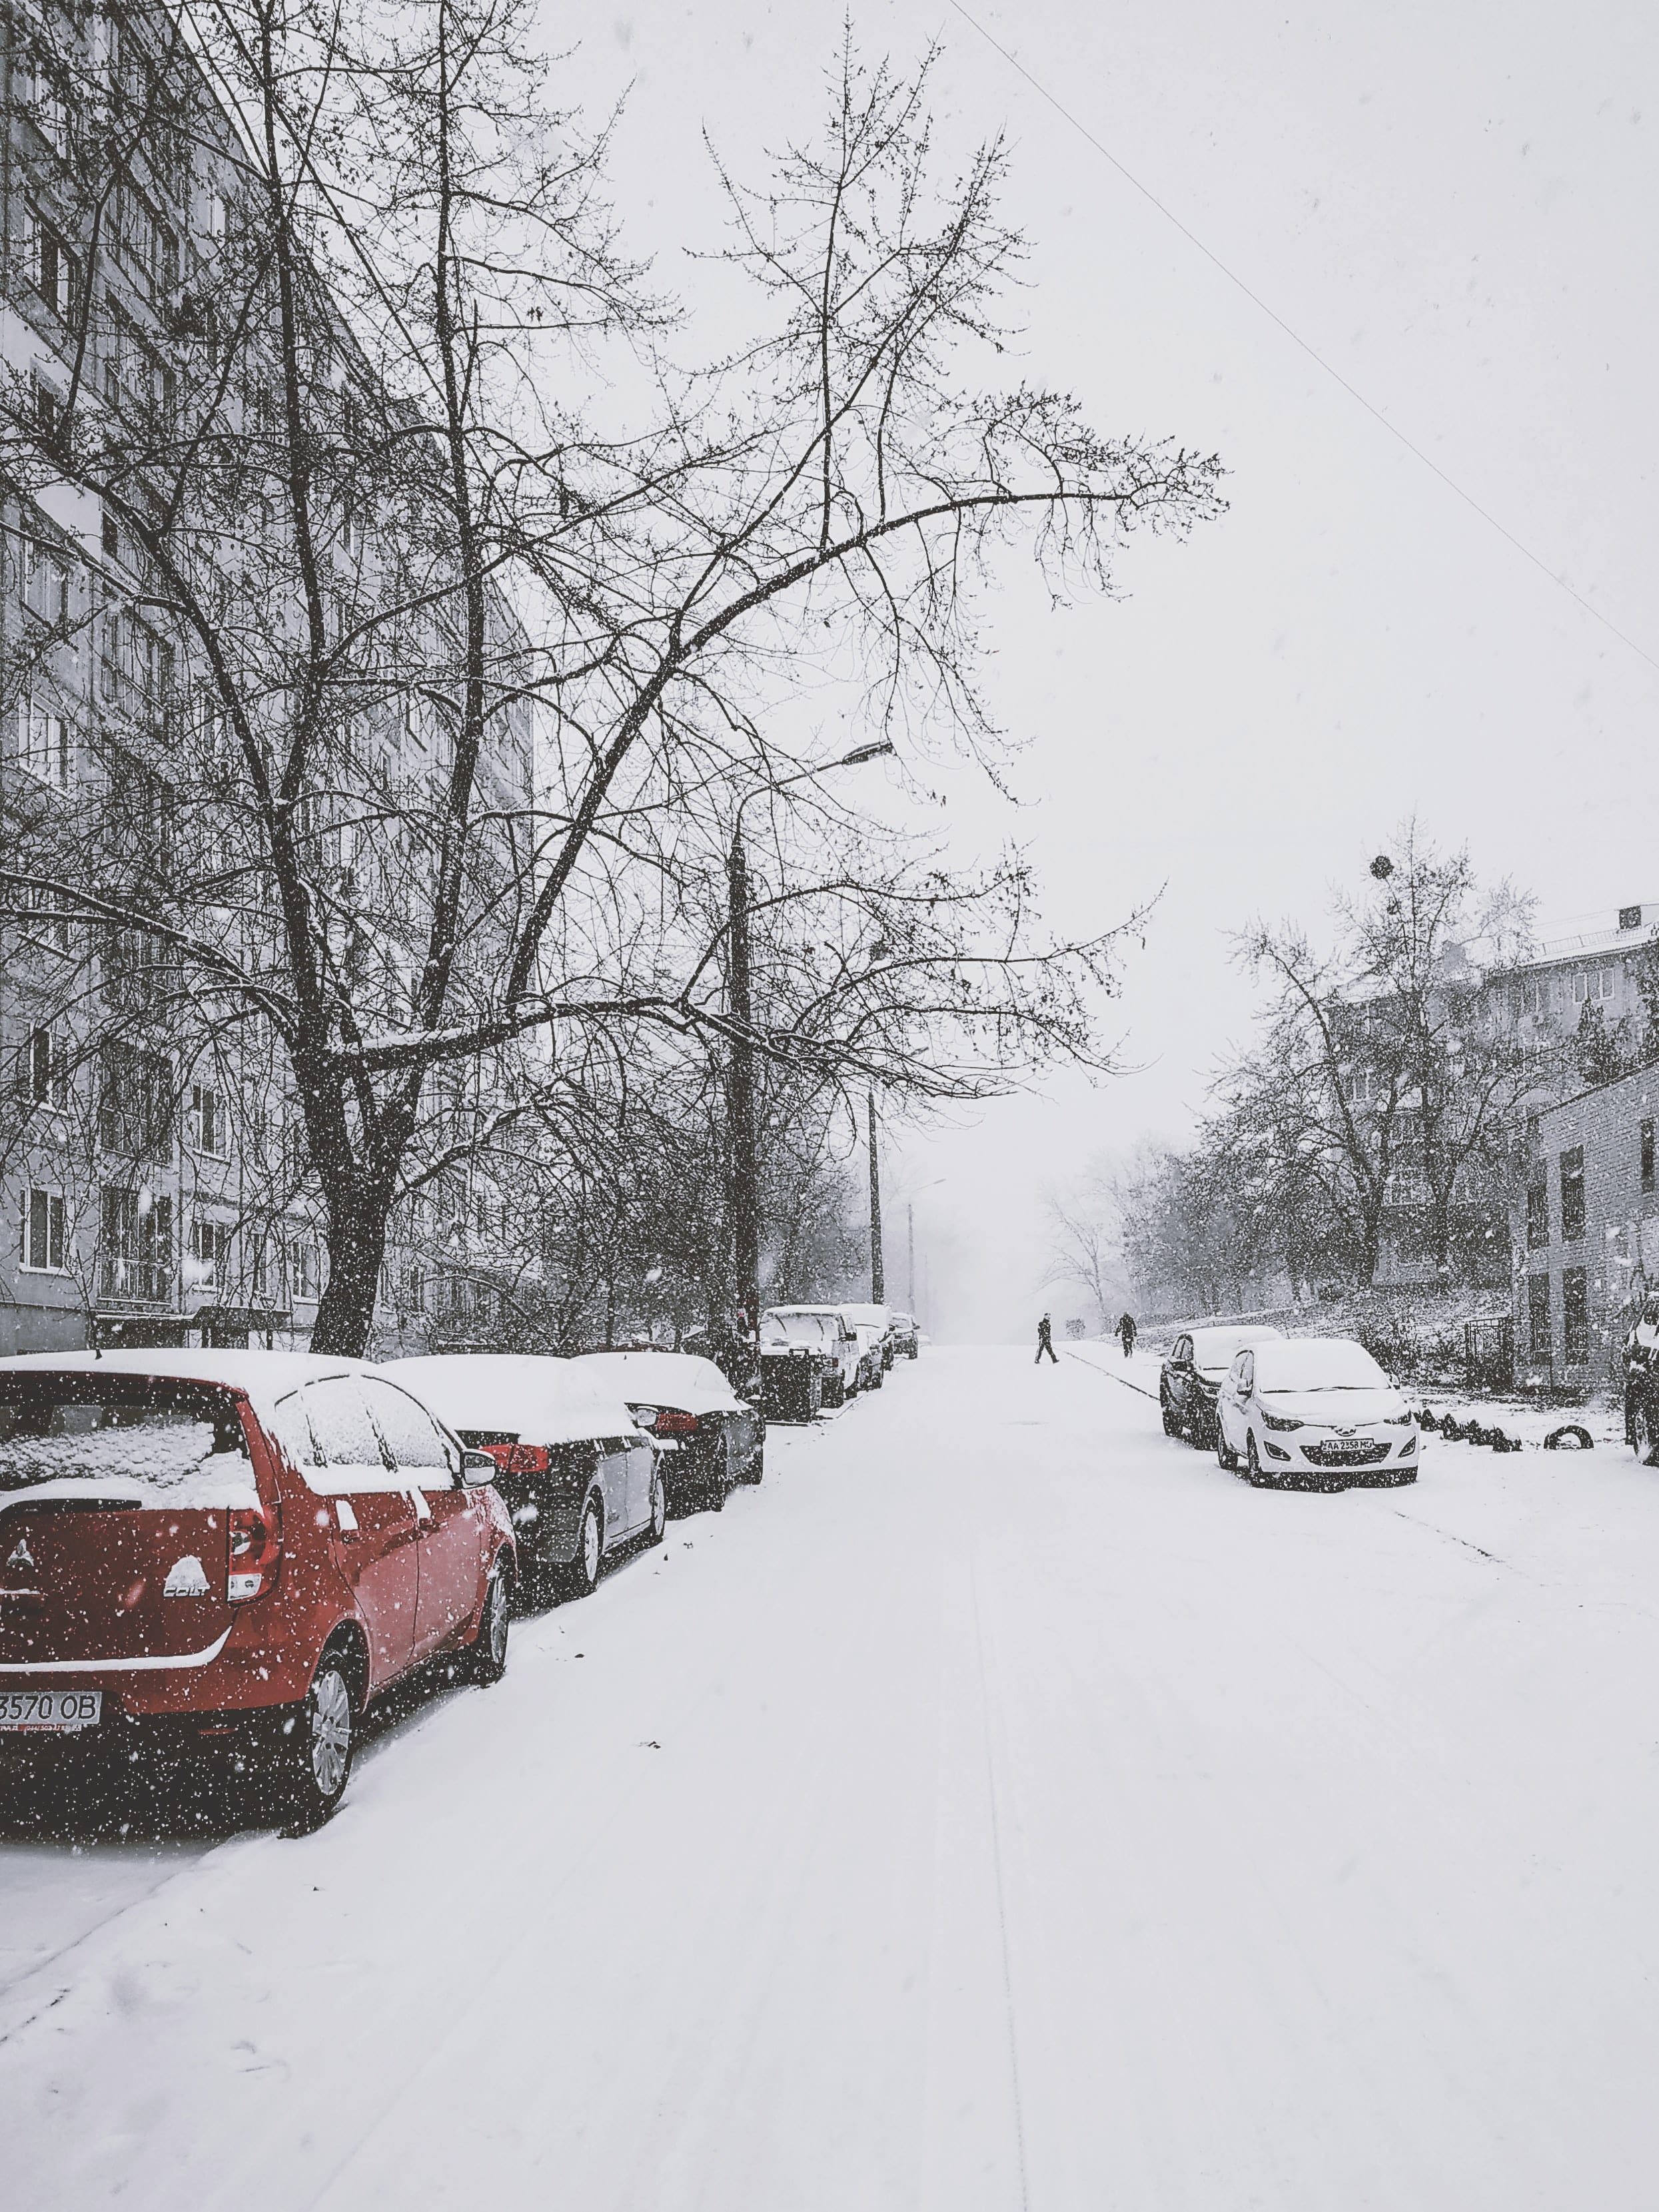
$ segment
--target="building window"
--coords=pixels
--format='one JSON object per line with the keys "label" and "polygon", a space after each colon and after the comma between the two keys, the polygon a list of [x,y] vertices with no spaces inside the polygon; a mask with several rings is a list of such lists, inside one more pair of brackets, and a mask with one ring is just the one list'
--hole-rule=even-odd
{"label": "building window", "polygon": [[1652,1193],[1655,1188],[1655,1121],[1650,1117],[1639,1124],[1639,1158],[1640,1188],[1644,1193]]}
{"label": "building window", "polygon": [[99,1142],[107,1152],[166,1162],[171,1158],[173,1135],[172,1072],[166,1056],[146,1052],[121,1040],[107,1040],[100,1050]]}
{"label": "building window", "polygon": [[26,1269],[36,1272],[63,1273],[66,1268],[67,1251],[65,1200],[61,1194],[31,1188],[23,1194],[22,1264]]}
{"label": "building window", "polygon": [[30,612],[55,629],[66,623],[69,613],[69,572],[66,563],[53,551],[36,540],[28,540],[24,546],[22,594],[24,602]]}
{"label": "building window", "polygon": [[1551,1282],[1548,1273],[1536,1273],[1528,1278],[1529,1315],[1530,1358],[1535,1363],[1548,1364],[1552,1360]]}
{"label": "building window", "polygon": [[101,1220],[101,1297],[104,1299],[156,1304],[170,1298],[173,1278],[173,1200],[127,1188],[107,1187],[102,1193]]}
{"label": "building window", "polygon": [[1583,1238],[1585,1229],[1585,1202],[1583,1146],[1564,1151],[1559,1157],[1561,1233],[1564,1243],[1574,1243]]}
{"label": "building window", "polygon": [[66,1055],[61,1038],[50,1028],[40,1027],[31,1031],[21,1051],[19,1085],[24,1097],[34,1103],[61,1109],[69,1103],[69,1083]]}
{"label": "building window", "polygon": [[219,1093],[211,1085],[192,1085],[191,1089],[188,1121],[190,1145],[193,1150],[216,1158],[227,1158],[229,1152],[228,1119]]}
{"label": "building window", "polygon": [[29,692],[20,701],[18,709],[18,759],[20,767],[40,780],[66,789],[70,781],[70,726],[63,715],[48,710]]}
{"label": "building window", "polygon": [[1527,1194],[1527,1241],[1528,1249],[1535,1250],[1547,1248],[1550,1239],[1548,1192],[1547,1182],[1540,1173],[1539,1179],[1529,1187]]}
{"label": "building window", "polygon": [[50,229],[41,225],[37,231],[37,284],[40,295],[50,311],[63,321],[69,322],[75,317],[78,302],[80,270],[77,258]]}
{"label": "building window", "polygon": [[303,1299],[314,1299],[319,1297],[320,1290],[320,1271],[319,1249],[314,1242],[295,1242],[290,1249],[290,1273],[292,1296]]}
{"label": "building window", "polygon": [[198,1216],[192,1223],[190,1236],[191,1278],[194,1288],[223,1288],[230,1279],[230,1250],[232,1231],[229,1224]]}
{"label": "building window", "polygon": [[1567,1364],[1583,1364],[1589,1358],[1589,1328],[1587,1272],[1583,1267],[1564,1270],[1563,1279],[1564,1358]]}

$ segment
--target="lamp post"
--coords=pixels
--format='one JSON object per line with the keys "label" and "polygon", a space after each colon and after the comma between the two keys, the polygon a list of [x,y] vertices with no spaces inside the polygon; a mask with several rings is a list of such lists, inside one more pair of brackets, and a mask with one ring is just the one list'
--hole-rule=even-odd
{"label": "lamp post", "polygon": [[738,802],[728,859],[728,918],[730,944],[727,998],[732,1033],[728,1085],[728,1138],[730,1158],[730,1188],[737,1299],[752,1327],[758,1327],[759,1310],[759,1258],[761,1221],[754,1054],[750,928],[750,888],[742,830],[743,808],[763,793],[774,793],[837,768],[858,764],[896,750],[889,741],[859,746],[837,760],[754,787]]}

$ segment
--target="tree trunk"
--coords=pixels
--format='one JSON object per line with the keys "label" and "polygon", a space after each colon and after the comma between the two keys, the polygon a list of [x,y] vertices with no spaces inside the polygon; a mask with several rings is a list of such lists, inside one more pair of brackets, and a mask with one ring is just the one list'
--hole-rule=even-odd
{"label": "tree trunk", "polygon": [[390,1185],[382,1193],[359,1197],[350,1206],[333,1208],[327,1243],[328,1278],[319,1307],[310,1343],[313,1352],[351,1358],[366,1357],[373,1326],[391,1209]]}

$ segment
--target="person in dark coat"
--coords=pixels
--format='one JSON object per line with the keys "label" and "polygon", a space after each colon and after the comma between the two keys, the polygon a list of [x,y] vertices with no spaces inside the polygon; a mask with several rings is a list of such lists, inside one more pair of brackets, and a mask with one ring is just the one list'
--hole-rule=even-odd
{"label": "person in dark coat", "polygon": [[1053,1364],[1058,1364],[1058,1358],[1052,1346],[1050,1315],[1046,1311],[1039,1322],[1036,1352],[1034,1364],[1040,1364],[1045,1351]]}
{"label": "person in dark coat", "polygon": [[1138,1329],[1136,1322],[1132,1315],[1125,1311],[1120,1316],[1115,1332],[1120,1338],[1125,1359],[1132,1356]]}

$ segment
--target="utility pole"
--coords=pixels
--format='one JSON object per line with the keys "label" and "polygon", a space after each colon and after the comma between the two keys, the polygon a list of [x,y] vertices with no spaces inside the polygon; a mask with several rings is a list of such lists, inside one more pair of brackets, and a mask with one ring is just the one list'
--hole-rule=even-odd
{"label": "utility pole", "polygon": [[867,1095],[869,1175],[871,1294],[872,1304],[885,1304],[885,1293],[880,1182],[875,1107],[872,1086]]}
{"label": "utility pole", "polygon": [[749,888],[741,817],[734,830],[728,861],[729,953],[728,1010],[733,1026],[729,1077],[730,1176],[737,1299],[753,1328],[758,1326],[759,1310],[759,1200],[749,934]]}
{"label": "utility pole", "polygon": [[[896,750],[886,739],[857,747],[836,761],[759,785],[738,801],[728,860],[728,922],[729,939],[727,1012],[733,1030],[727,1084],[729,1173],[737,1298],[752,1329],[758,1329],[760,1304],[759,1277],[761,1216],[751,975],[750,891],[742,831],[742,808],[756,796],[783,792],[793,784],[813,780],[830,769],[856,765]],[[875,1270],[880,1279],[878,1219]]]}

